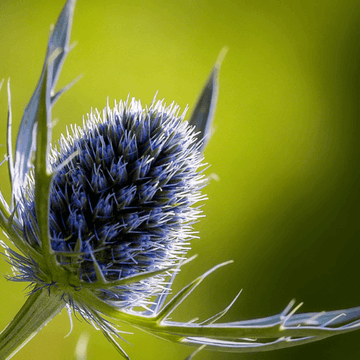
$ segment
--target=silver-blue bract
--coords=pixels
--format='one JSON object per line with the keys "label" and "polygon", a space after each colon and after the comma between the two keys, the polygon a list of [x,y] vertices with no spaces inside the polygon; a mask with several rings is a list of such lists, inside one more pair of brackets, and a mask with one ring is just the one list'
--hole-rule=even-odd
{"label": "silver-blue bract", "polygon": [[144,108],[135,100],[106,107],[102,113],[92,113],[82,127],[74,127],[73,133],[60,139],[57,147],[51,148],[51,110],[55,101],[67,87],[53,96],[53,91],[69,46],[69,40],[75,0],[68,0],[51,35],[40,81],[24,113],[17,138],[14,162],[11,140],[11,106],[9,85],[8,142],[8,162],[12,188],[12,197],[10,205],[0,196],[0,225],[10,242],[17,248],[16,252],[1,242],[15,271],[14,280],[31,282],[32,289],[26,302],[13,320],[0,335],[0,359],[9,359],[66,306],[69,311],[76,311],[97,327],[125,358],[130,358],[114,339],[120,332],[103,317],[130,324],[163,339],[194,346],[196,350],[188,359],[202,349],[232,352],[251,352],[273,350],[307,343],[360,328],[360,308],[318,313],[295,314],[301,305],[294,307],[293,301],[281,314],[261,319],[223,323],[218,322],[231,306],[205,321],[187,323],[170,321],[169,316],[207,276],[220,267],[229,263],[220,264],[196,279],[167,301],[175,277],[185,260],[189,240],[193,237],[191,225],[199,216],[199,209],[193,207],[202,197],[199,190],[206,184],[201,171],[202,152],[210,136],[210,129],[215,110],[218,90],[218,76],[222,54],[216,63],[188,123],[178,113],[178,108],[174,105],[167,107],[156,101]]}

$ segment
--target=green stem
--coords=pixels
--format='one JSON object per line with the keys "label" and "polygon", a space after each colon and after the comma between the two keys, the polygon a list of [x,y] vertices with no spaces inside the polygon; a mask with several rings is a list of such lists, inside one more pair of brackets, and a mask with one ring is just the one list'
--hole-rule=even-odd
{"label": "green stem", "polygon": [[15,317],[2,332],[0,335],[0,359],[10,359],[24,346],[57,314],[58,314],[65,305],[64,301],[60,299],[59,295],[53,291],[49,291],[46,287],[31,294],[25,303]]}

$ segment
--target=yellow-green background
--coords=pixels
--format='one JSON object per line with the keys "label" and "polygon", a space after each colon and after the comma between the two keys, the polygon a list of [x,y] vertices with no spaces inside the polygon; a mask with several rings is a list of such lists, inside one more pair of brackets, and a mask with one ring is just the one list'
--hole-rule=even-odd
{"label": "yellow-green background", "polygon": [[[270,315],[281,311],[292,298],[305,302],[302,311],[330,310],[360,305],[359,263],[360,199],[359,171],[360,155],[359,93],[360,79],[360,4],[358,0],[315,1],[235,0],[130,1],[110,0],[78,0],[71,39],[79,43],[68,57],[59,85],[63,85],[81,73],[84,78],[56,104],[52,115],[59,120],[54,132],[54,140],[65,130],[65,124],[79,123],[91,107],[103,108],[107,100],[123,99],[130,95],[141,99],[144,105],[150,103],[156,91],[169,103],[175,100],[183,109],[188,104],[192,107],[222,47],[226,44],[230,49],[221,69],[220,92],[213,137],[205,152],[207,162],[211,164],[208,174],[215,173],[220,178],[205,188],[209,198],[204,207],[205,217],[196,226],[201,238],[193,242],[192,254],[199,254],[198,259],[184,268],[176,283],[176,289],[217,263],[231,259],[236,262],[211,276],[173,317],[188,320],[196,316],[204,319],[225,307],[242,287],[244,292],[225,320],[230,321]],[[50,23],[56,20],[64,1],[0,0],[0,78],[11,77],[14,122],[17,126],[41,72]],[[19,360],[72,359],[78,337],[84,330],[90,334],[87,360],[120,358],[100,333],[86,323],[75,320],[73,333],[65,339],[71,325],[64,310],[14,358]],[[317,343],[275,352],[240,355],[202,352],[197,359],[328,359],[360,359],[360,331]],[[135,334],[124,337],[135,346],[122,344],[133,360],[184,359],[192,349],[160,340],[134,329]],[[26,292],[23,284],[9,282],[0,277],[0,329],[7,324],[24,302]],[[0,143],[5,144],[6,120],[6,90],[0,93]],[[8,197],[9,188],[6,169],[4,164],[0,170],[0,186]],[[10,271],[8,264],[1,260],[0,272],[7,275]],[[0,155],[5,154],[5,147],[0,147]]]}

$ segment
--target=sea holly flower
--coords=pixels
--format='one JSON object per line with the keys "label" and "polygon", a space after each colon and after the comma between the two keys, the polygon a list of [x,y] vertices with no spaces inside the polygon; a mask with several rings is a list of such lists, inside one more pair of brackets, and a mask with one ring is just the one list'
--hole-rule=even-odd
{"label": "sea holly flower", "polygon": [[201,214],[197,203],[205,198],[200,191],[207,182],[202,172],[204,166],[202,153],[208,141],[217,100],[218,76],[222,54],[217,61],[188,122],[175,104],[166,107],[164,102],[154,100],[148,107],[135,100],[120,101],[111,107],[108,103],[102,112],[92,112],[82,127],[76,126],[54,146],[50,146],[52,125],[51,108],[67,87],[54,94],[54,89],[69,47],[69,40],[75,1],[68,0],[50,37],[45,62],[39,83],[24,113],[17,138],[14,159],[11,141],[11,111],[10,88],[8,84],[9,111],[8,116],[8,163],[12,189],[11,204],[0,196],[0,225],[12,247],[3,244],[8,262],[15,268],[11,280],[31,283],[31,289],[27,301],[0,336],[0,359],[9,359],[65,307],[80,314],[102,332],[124,358],[130,358],[115,340],[120,333],[113,323],[122,322],[127,323],[163,339],[195,347],[195,353],[202,349],[235,352],[249,352],[264,351],[294,346],[359,329],[360,307],[330,312],[297,314],[299,307],[292,302],[280,314],[261,319],[220,323],[220,319],[230,308],[233,302],[223,311],[204,321],[182,322],[169,320],[170,315],[209,274],[230,262],[216,266],[194,280],[169,299],[172,284],[181,267],[185,264],[190,241],[194,236],[192,225]]}

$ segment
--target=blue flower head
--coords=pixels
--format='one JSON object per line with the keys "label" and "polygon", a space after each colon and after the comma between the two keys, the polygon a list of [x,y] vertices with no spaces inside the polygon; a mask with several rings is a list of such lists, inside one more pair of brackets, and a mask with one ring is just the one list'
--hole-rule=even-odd
{"label": "blue flower head", "polygon": [[[107,282],[119,280],[139,273],[167,269],[174,266],[188,251],[188,242],[193,236],[191,225],[197,218],[200,210],[192,206],[202,198],[200,188],[206,184],[200,170],[202,156],[194,127],[184,120],[185,112],[178,117],[179,107],[173,104],[166,108],[161,101],[153,102],[149,108],[143,109],[140,102],[133,99],[130,104],[121,102],[112,109],[108,106],[101,112],[92,112],[82,127],[74,127],[71,135],[61,138],[58,145],[51,153],[51,166],[53,170],[59,169],[53,179],[50,196],[49,228],[52,248],[58,261],[68,274],[69,283],[75,287],[85,283],[94,283],[98,280],[97,269],[103,278]],[[120,302],[122,306],[140,306],[149,296],[159,294],[163,288],[166,273],[143,280],[140,284],[116,287],[105,291],[100,288],[99,292],[102,299]],[[31,182],[20,206],[25,239],[35,249],[40,249],[40,243],[34,197],[34,182]],[[34,268],[21,275],[28,281],[36,282],[42,278],[41,269]],[[41,281],[47,285],[46,277]]]}
{"label": "blue flower head", "polygon": [[54,88],[67,52],[75,0],[68,0],[50,37],[44,67],[37,87],[24,113],[17,137],[14,160],[11,139],[11,102],[9,84],[8,141],[8,161],[12,190],[10,206],[0,193],[0,227],[14,246],[10,248],[0,242],[5,249],[7,258],[15,270],[12,280],[30,282],[32,287],[25,304],[7,327],[0,333],[0,359],[9,359],[65,306],[70,313],[76,311],[103,333],[125,359],[130,359],[114,338],[119,336],[119,330],[111,323],[116,321],[129,324],[163,339],[196,347],[195,353],[204,348],[217,351],[246,352],[264,351],[288,347],[314,341],[360,328],[360,307],[330,312],[295,314],[300,305],[293,309],[293,301],[279,314],[262,319],[218,323],[237,298],[224,310],[204,321],[181,322],[168,320],[171,314],[210,273],[229,262],[216,266],[194,280],[168,300],[174,278],[186,258],[190,240],[194,237],[192,226],[201,213],[197,203],[205,198],[200,191],[207,181],[202,172],[204,167],[202,151],[207,143],[217,100],[220,60],[217,61],[190,117],[189,122],[185,121],[185,111],[181,116],[177,105],[166,106],[158,100],[144,109],[139,101],[121,102],[112,109],[108,104],[102,112],[91,112],[82,127],[76,126],[51,149],[51,108],[67,87],[54,94]]}

